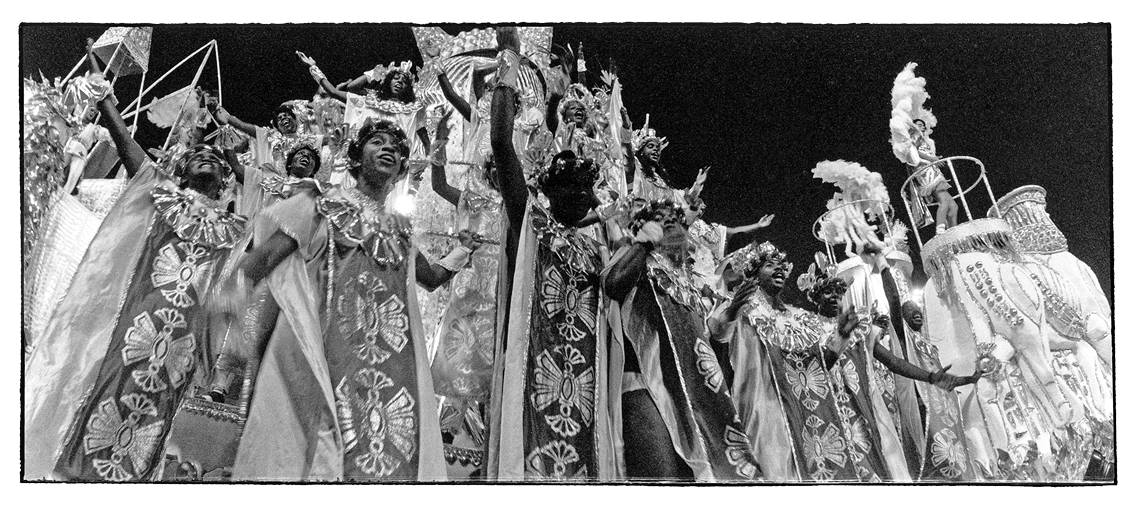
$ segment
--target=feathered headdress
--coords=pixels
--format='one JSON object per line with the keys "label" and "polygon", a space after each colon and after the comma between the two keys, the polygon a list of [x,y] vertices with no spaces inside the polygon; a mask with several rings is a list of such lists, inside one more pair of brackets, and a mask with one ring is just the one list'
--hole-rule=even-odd
{"label": "feathered headdress", "polygon": [[911,147],[912,147],[911,132],[915,127],[915,120],[922,120],[930,133],[937,124],[937,120],[932,111],[923,105],[930,96],[925,90],[926,80],[915,75],[914,70],[918,64],[911,62],[896,76],[891,93],[891,104],[892,108],[890,121],[891,141],[894,154],[901,162],[916,166],[922,161],[913,159]]}
{"label": "feathered headdress", "polygon": [[635,152],[639,151],[649,139],[654,139],[658,141],[660,145],[660,150],[663,151],[668,144],[666,137],[659,137],[654,129],[649,127],[649,114],[646,114],[646,118],[642,128],[634,131],[632,138],[632,145]]}

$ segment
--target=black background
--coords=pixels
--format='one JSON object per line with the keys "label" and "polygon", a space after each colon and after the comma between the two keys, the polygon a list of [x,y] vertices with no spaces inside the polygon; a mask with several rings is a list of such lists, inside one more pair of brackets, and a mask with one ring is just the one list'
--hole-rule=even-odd
{"label": "black background", "polygon": [[[584,44],[590,72],[596,77],[602,62],[615,61],[624,89],[623,99],[638,128],[647,112],[655,129],[670,140],[662,160],[688,185],[699,166],[713,165],[704,195],[709,205],[706,219],[734,227],[774,212],[777,220],[760,234],[785,248],[801,273],[820,244],[810,237],[810,227],[835,189],[812,179],[810,171],[818,161],[834,159],[853,160],[883,175],[899,217],[906,220],[897,192],[906,174],[889,145],[890,90],[895,76],[909,60],[918,62],[917,75],[927,78],[928,103],[939,120],[933,134],[940,156],[969,155],[984,161],[996,198],[1021,185],[1040,184],[1049,192],[1048,211],[1069,240],[1070,251],[1091,266],[1112,301],[1113,279],[1110,52],[1109,25],[905,25],[633,24],[557,24],[554,31],[555,44]],[[149,81],[210,40],[217,39],[221,57],[223,101],[231,113],[253,123],[267,125],[273,108],[285,100],[311,97],[316,87],[292,51],[301,50],[314,57],[333,83],[353,78],[380,63],[407,60],[422,64],[408,25],[157,25],[153,34]],[[98,38],[107,25],[25,25],[20,30],[21,76],[64,76],[82,55],[85,37]],[[183,67],[144,99],[144,103],[191,82],[198,59]],[[139,139],[144,148],[159,145],[166,135],[142,118]],[[117,96],[128,101],[138,93],[138,76],[126,76],[116,84]],[[974,217],[984,214],[988,199],[981,186],[969,196]],[[451,34],[481,25],[440,25]],[[212,62],[202,75],[207,84],[216,79]],[[972,181],[977,171],[963,165],[960,177]]]}

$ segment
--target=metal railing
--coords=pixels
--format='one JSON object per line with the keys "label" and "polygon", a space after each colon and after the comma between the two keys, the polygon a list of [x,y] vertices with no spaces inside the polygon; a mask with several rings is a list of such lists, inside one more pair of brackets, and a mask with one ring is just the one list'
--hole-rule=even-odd
{"label": "metal railing", "polygon": [[[950,156],[931,162],[916,169],[904,182],[900,191],[900,195],[903,201],[917,243],[920,249],[924,245],[912,210],[912,201],[909,191],[913,185],[916,178],[920,176],[928,169],[938,170],[939,163],[949,168],[952,183],[956,192],[951,194],[951,198],[958,200],[966,214],[967,221],[973,221],[972,212],[965,197],[969,192],[973,190],[980,184],[984,184],[992,206],[996,205],[996,200],[986,174],[985,166],[981,161],[973,157],[965,156]],[[977,166],[979,171],[977,178],[964,191],[953,163],[955,160],[971,162]],[[930,203],[922,203],[927,208],[938,206],[938,202]],[[922,197],[915,192],[915,197],[922,200]]]}
{"label": "metal railing", "polygon": [[833,246],[838,243],[833,243],[823,236],[824,223],[828,221],[837,213],[858,213],[861,218],[869,204],[873,204],[878,207],[879,215],[883,217],[879,225],[889,227],[893,220],[894,214],[893,206],[876,199],[861,199],[845,203],[820,215],[812,225],[812,235],[826,246],[825,250],[829,260],[833,264],[838,264]]}

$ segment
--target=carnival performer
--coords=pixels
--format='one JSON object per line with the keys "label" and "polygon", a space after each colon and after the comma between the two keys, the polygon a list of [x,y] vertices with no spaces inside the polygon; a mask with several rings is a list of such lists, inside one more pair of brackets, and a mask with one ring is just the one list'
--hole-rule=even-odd
{"label": "carnival performer", "polygon": [[[84,107],[82,114],[82,127],[68,140],[65,150],[69,158],[68,163],[69,167],[67,180],[63,188],[64,193],[70,193],[75,190],[83,175],[88,162],[88,157],[94,147],[101,142],[109,145],[113,142],[107,129],[97,124],[98,111],[94,104],[81,101],[77,107]],[[78,86],[84,86],[80,84],[82,78],[77,78],[72,81]]]}
{"label": "carnival performer", "polygon": [[233,470],[234,479],[271,480],[422,481],[444,479],[443,458],[432,387],[414,292],[416,282],[434,290],[465,265],[477,243],[468,232],[461,232],[461,245],[439,263],[430,263],[409,241],[411,230],[406,218],[383,211],[383,202],[394,184],[406,173],[409,150],[406,133],[390,121],[366,122],[349,148],[356,188],[333,187],[323,192],[302,192],[261,212],[255,226],[254,247],[219,294],[220,308],[232,315],[244,310],[250,290],[264,280],[281,310],[265,352]]}
{"label": "carnival performer", "polygon": [[[255,292],[240,319],[231,322],[230,337],[225,340],[214,368],[213,377],[207,397],[216,402],[224,402],[233,391],[232,387],[237,379],[256,372],[277,317],[279,308],[269,292],[269,286],[261,285]],[[287,176],[273,175],[275,170],[272,164],[264,164],[262,168],[248,167],[233,162],[232,150],[225,151],[238,179],[245,187],[242,202],[242,216],[255,217],[261,210],[301,192],[319,192],[319,184],[311,177],[320,169],[321,160],[314,146],[299,143],[287,156],[286,163]],[[249,249],[253,240],[253,229],[249,228],[234,249],[242,254]],[[232,271],[240,260],[241,256],[234,256],[227,264],[225,272]]]}
{"label": "carnival performer", "polygon": [[686,195],[688,206],[686,210],[686,220],[688,224],[689,240],[693,247],[692,256],[694,272],[697,276],[696,281],[707,299],[725,299],[730,295],[718,290],[719,279],[716,273],[718,267],[724,259],[728,242],[734,236],[741,234],[750,234],[760,229],[768,227],[776,216],[772,214],[764,215],[756,223],[735,227],[728,227],[720,224],[707,222],[702,218],[707,204],[698,196],[709,168],[704,168],[699,173],[693,187]]}
{"label": "carnival performer", "polygon": [[[924,422],[926,434],[926,441],[919,481],[974,481],[980,479],[974,468],[974,463],[966,446],[965,430],[962,424],[958,394],[936,381],[923,381],[917,384],[925,410]],[[924,318],[921,306],[907,299],[901,306],[901,318],[905,325],[906,341],[911,344],[912,358],[918,366],[926,370],[945,373],[949,368],[941,366],[938,349],[931,338],[924,334]],[[970,378],[976,382],[980,377],[980,368],[977,377]],[[881,325],[888,323],[880,320]]]}
{"label": "carnival performer", "polygon": [[319,149],[325,142],[324,135],[304,133],[299,131],[298,117],[294,107],[285,102],[274,110],[274,117],[269,128],[257,126],[246,122],[230,114],[224,107],[219,106],[213,111],[219,123],[232,126],[252,139],[251,148],[254,155],[254,165],[259,168],[267,164],[273,164],[272,174],[281,175],[287,172],[286,168],[288,155],[299,145],[306,144]]}
{"label": "carnival performer", "polygon": [[[648,200],[667,199],[680,202],[685,199],[685,190],[680,190],[671,173],[665,169],[661,162],[661,156],[664,149],[669,145],[665,137],[657,135],[656,130],[649,127],[649,119],[648,114],[642,128],[633,132],[632,146],[635,154],[635,169],[627,176],[631,193],[636,196]],[[707,175],[708,168],[703,168],[698,174],[698,184],[702,181],[701,177]],[[695,195],[700,195],[698,190]]]}
{"label": "carnival performer", "polygon": [[446,151],[438,147],[447,143],[450,130],[448,123],[451,112],[446,112],[440,120],[432,152],[437,154],[430,159],[432,189],[455,208],[455,228],[469,230],[490,241],[472,255],[471,265],[458,273],[451,283],[450,294],[437,329],[436,352],[431,365],[436,394],[444,397],[440,414],[441,428],[445,435],[445,454],[449,461],[462,457],[464,453],[479,455],[474,461],[481,462],[486,449],[486,409],[491,390],[491,376],[496,344],[506,308],[506,301],[498,301],[502,271],[505,266],[501,244],[504,233],[502,198],[498,192],[498,178],[492,161],[488,159],[478,171],[473,166],[465,188],[461,190],[448,183],[445,171]]}
{"label": "carnival performer", "polygon": [[298,142],[286,153],[282,165],[283,173],[279,171],[277,165],[272,163],[264,163],[259,167],[242,165],[233,155],[231,150],[226,150],[227,160],[234,169],[235,178],[243,187],[241,203],[239,214],[252,218],[261,210],[275,202],[289,198],[298,186],[311,186],[318,183],[313,178],[322,165],[319,139],[310,139],[314,142]]}
{"label": "carnival performer", "polygon": [[[729,344],[733,375],[732,396],[765,478],[776,481],[881,481],[890,477],[872,425],[862,422],[850,397],[844,396],[829,379],[828,371],[835,358],[829,359],[825,346],[867,329],[851,312],[840,315],[833,325],[827,325],[816,315],[798,308],[786,306],[780,297],[792,265],[785,261],[785,254],[769,242],[753,243],[734,253],[729,260],[731,270],[744,275],[746,282],[738,287],[730,307],[709,326],[724,332],[716,339]],[[906,469],[903,463],[899,479],[906,481]]]}
{"label": "carnival performer", "polygon": [[[922,447],[925,438],[916,438],[894,425],[885,424],[875,427],[891,395],[874,396],[873,392],[895,387],[897,382],[878,382],[876,362],[891,374],[935,387],[943,393],[977,382],[981,374],[963,377],[947,373],[949,367],[930,370],[913,364],[882,344],[880,336],[891,336],[892,314],[901,314],[897,307],[890,305],[888,314],[872,313],[870,319],[874,326],[871,332],[855,333],[849,336],[850,342],[841,342],[836,345],[842,351],[831,378],[848,398],[857,401],[853,406],[860,417],[857,429],[852,429],[852,433],[871,433],[883,431],[879,436],[882,445],[872,445],[882,449],[883,459],[905,464],[910,478],[919,479],[924,467],[922,457],[928,449]],[[824,325],[832,325],[848,287],[847,282],[836,276],[836,269],[822,253],[817,253],[815,263],[796,282],[815,307]],[[968,463],[960,461],[946,464],[957,467],[957,474],[965,473]],[[894,438],[898,438],[903,455],[895,455],[892,450],[896,445]],[[907,446],[908,436],[921,448],[913,449]],[[893,434],[892,427],[899,431]]]}
{"label": "carnival performer", "polygon": [[702,295],[689,264],[688,234],[682,207],[668,201],[656,201],[633,216],[634,243],[619,250],[602,275],[604,290],[614,300],[620,301],[624,356],[621,402],[621,421],[626,477],[633,479],[720,481],[759,480],[760,474],[749,440],[737,416],[723,374],[708,339],[704,321],[712,307]]}
{"label": "carnival performer", "polygon": [[[430,143],[425,123],[426,112],[422,103],[416,98],[411,62],[406,61],[398,65],[378,65],[361,76],[345,84],[344,90],[332,85],[314,59],[297,50],[297,55],[303,63],[309,66],[310,75],[329,95],[346,103],[344,120],[349,126],[350,138],[368,118],[374,121],[386,119],[398,125],[403,131],[413,133],[415,137],[411,140],[410,147],[412,156],[425,156]],[[347,90],[364,90],[363,96]]]}
{"label": "carnival performer", "polygon": [[244,225],[243,219],[220,208],[219,198],[224,190],[229,168],[216,148],[202,144],[189,147],[170,166],[158,167],[131,138],[107,85],[97,104],[132,180],[90,245],[69,291],[54,313],[38,346],[27,359],[25,389],[25,478],[33,479],[140,481],[160,479],[165,445],[172,419],[186,389],[208,371],[209,359],[218,348],[209,332],[209,315],[201,304]]}
{"label": "carnival performer", "polygon": [[511,308],[504,339],[496,343],[487,463],[488,477],[499,480],[611,480],[615,478],[614,445],[610,411],[615,407],[610,395],[608,349],[600,293],[600,274],[606,258],[604,246],[576,226],[597,203],[593,190],[598,168],[590,160],[577,157],[573,152],[559,152],[537,179],[538,188],[548,200],[549,208],[530,194],[511,138],[518,94],[519,42],[515,28],[500,28],[497,33],[499,70],[491,108],[491,144],[508,224],[505,245],[512,285],[505,288]]}
{"label": "carnival performer", "polygon": [[[896,76],[891,94],[892,109],[890,123],[893,151],[898,159],[909,166],[908,175],[919,173],[913,180],[912,189],[918,198],[918,202],[932,203],[937,200],[938,206],[936,217],[936,233],[940,234],[950,227],[956,226],[958,221],[958,207],[949,193],[950,185],[940,170],[946,165],[936,162],[940,159],[936,155],[934,142],[929,135],[937,121],[932,112],[923,106],[929,95],[925,90],[926,79],[915,76],[914,70],[918,64],[912,62],[907,64],[903,71]],[[928,216],[924,207],[914,215],[924,217]]]}

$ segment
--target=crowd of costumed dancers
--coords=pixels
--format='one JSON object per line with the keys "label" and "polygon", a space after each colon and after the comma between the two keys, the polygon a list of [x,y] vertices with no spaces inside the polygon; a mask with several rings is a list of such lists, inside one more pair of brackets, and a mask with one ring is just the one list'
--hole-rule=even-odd
{"label": "crowd of costumed dancers", "polygon": [[[487,28],[452,35],[436,27],[412,27],[423,64],[391,63],[366,70],[325,68],[303,51],[280,56],[297,62],[297,79],[313,79],[320,89],[311,99],[290,97],[264,116],[269,126],[232,115],[223,105],[217,42],[211,41],[145,88],[152,27],[111,27],[66,78],[23,80],[24,350],[23,477],[32,481],[392,481],[935,482],[1063,482],[1114,479],[1111,309],[1094,273],[1072,253],[1046,211],[1046,190],[1026,185],[995,199],[983,161],[936,153],[925,81],[910,62],[890,84],[889,146],[908,175],[903,187],[889,191],[880,174],[849,160],[821,160],[811,173],[837,190],[803,238],[820,246],[798,275],[780,247],[762,239],[773,215],[736,227],[703,220],[706,167],[684,188],[666,162],[667,139],[648,124],[635,125],[623,104],[624,85],[611,70],[587,68],[582,47],[554,45],[552,27]],[[197,57],[202,60],[191,84],[142,104],[158,82]],[[133,137],[143,116],[167,132],[165,143],[145,149]],[[139,90],[115,88],[118,76],[142,73]],[[911,287],[914,257],[930,281]],[[804,308],[786,302],[792,289],[805,294]],[[725,247],[734,234],[750,239],[734,252]]]}

